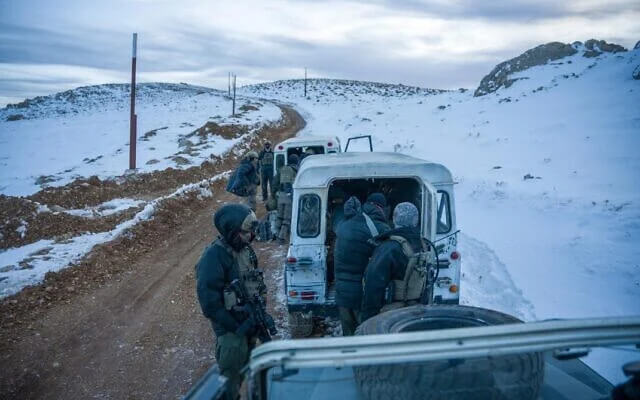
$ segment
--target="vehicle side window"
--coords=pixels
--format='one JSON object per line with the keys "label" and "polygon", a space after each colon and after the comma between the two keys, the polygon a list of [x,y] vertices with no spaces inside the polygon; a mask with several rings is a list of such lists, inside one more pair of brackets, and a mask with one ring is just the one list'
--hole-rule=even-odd
{"label": "vehicle side window", "polygon": [[438,206],[437,215],[437,234],[443,234],[448,233],[451,229],[451,220],[450,207],[449,196],[447,192],[443,191],[437,191],[437,202]]}
{"label": "vehicle side window", "polygon": [[305,194],[300,197],[298,207],[298,214],[297,233],[300,238],[310,238],[317,237],[320,232],[320,227],[321,201],[319,196],[315,194]]}

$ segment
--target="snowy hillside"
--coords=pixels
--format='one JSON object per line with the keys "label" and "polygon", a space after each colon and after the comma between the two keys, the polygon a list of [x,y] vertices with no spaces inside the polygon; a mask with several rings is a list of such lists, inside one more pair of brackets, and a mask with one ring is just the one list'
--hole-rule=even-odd
{"label": "snowy hillside", "polygon": [[[632,73],[640,64],[640,50],[617,53],[585,54],[591,50],[576,42],[575,54],[507,75],[512,83],[488,95],[473,97],[474,90],[443,92],[407,88],[395,96],[384,96],[369,83],[351,84],[348,94],[339,82],[311,79],[307,98],[303,97],[302,80],[244,87],[241,93],[286,101],[296,105],[309,122],[302,134],[339,136],[343,144],[350,135],[373,134],[375,150],[400,152],[442,163],[450,169],[458,181],[456,199],[463,262],[462,303],[502,310],[525,319],[569,318],[637,314],[640,301],[640,211],[640,80],[633,80]],[[606,361],[620,354],[596,354],[589,358],[611,380],[622,380],[618,362]]]}
{"label": "snowy hillside", "polygon": [[[120,175],[128,168],[129,114],[129,85],[101,85],[80,88],[49,96],[30,99],[16,105],[10,105],[0,110],[0,193],[10,195],[29,195],[45,186],[61,186],[79,177],[96,175],[101,178]],[[270,103],[254,102],[248,99],[238,99],[235,119],[231,117],[231,100],[226,97],[226,93],[211,89],[187,85],[150,83],[137,85],[138,144],[137,168],[143,172],[196,165],[216,154],[220,154],[232,147],[244,133],[278,121],[281,115],[279,108]]]}

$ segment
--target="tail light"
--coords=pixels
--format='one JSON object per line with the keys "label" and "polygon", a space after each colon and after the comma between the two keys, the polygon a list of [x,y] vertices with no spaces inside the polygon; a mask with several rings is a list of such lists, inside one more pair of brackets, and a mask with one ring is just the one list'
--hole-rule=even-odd
{"label": "tail light", "polygon": [[281,145],[279,145],[278,148],[278,150],[282,150],[285,148]]}
{"label": "tail light", "polygon": [[290,298],[291,297],[296,297],[298,296],[298,292],[296,290],[292,290],[288,292]]}
{"label": "tail light", "polygon": [[454,261],[459,259],[460,257],[460,253],[456,251],[453,251],[450,255],[451,260],[455,260]]}
{"label": "tail light", "polygon": [[293,257],[288,257],[286,260],[287,263],[290,264],[295,264],[297,262],[297,258]]}
{"label": "tail light", "polygon": [[452,293],[457,293],[458,291],[458,286],[454,284],[449,287],[449,291]]}
{"label": "tail light", "polygon": [[328,147],[332,147],[333,145],[333,143],[332,142],[328,142],[327,145]]}

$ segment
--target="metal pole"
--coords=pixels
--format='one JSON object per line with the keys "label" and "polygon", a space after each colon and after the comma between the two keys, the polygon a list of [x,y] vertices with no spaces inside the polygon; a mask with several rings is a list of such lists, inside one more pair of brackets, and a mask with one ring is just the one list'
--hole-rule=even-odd
{"label": "metal pole", "polygon": [[305,71],[304,88],[304,96],[306,99],[307,95],[307,69],[305,66]]}
{"label": "metal pole", "polygon": [[235,112],[236,96],[236,76],[234,73],[233,78],[233,99],[232,112],[232,116],[235,116]]}
{"label": "metal pole", "polygon": [[137,117],[135,113],[136,66],[137,50],[137,33],[133,33],[132,59],[131,90],[130,122],[130,152],[129,169],[136,169],[136,151],[137,129]]}

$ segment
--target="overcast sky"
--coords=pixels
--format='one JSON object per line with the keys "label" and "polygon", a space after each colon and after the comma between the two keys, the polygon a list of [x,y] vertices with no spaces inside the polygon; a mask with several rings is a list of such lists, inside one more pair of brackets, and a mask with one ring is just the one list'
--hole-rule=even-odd
{"label": "overcast sky", "polygon": [[479,82],[496,64],[539,44],[553,41],[570,42],[592,38],[602,39],[631,48],[640,38],[640,0],[504,0],[388,0],[350,1],[316,0],[242,1],[188,0],[176,1],[154,0],[0,0],[0,105],[16,102],[28,97],[53,93],[82,85],[129,81],[132,33],[138,32],[138,81],[184,82],[226,89],[228,70],[236,73],[240,84],[302,77],[306,65],[310,76],[378,81],[434,88],[475,88]]}

